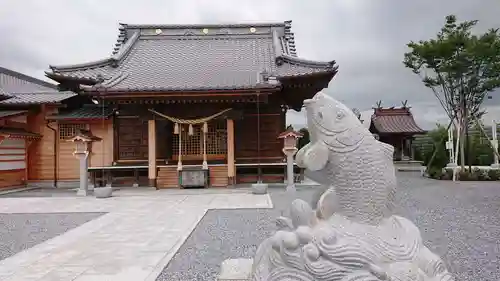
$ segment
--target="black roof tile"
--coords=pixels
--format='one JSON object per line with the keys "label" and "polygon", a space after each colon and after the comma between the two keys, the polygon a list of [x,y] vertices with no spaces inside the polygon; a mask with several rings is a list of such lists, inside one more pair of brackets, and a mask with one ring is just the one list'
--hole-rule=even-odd
{"label": "black roof tile", "polygon": [[59,92],[56,85],[47,82],[6,68],[0,67],[0,105],[25,104],[57,103],[76,95],[76,93],[67,91],[65,92]]}
{"label": "black roof tile", "polygon": [[318,73],[335,74],[337,70],[334,62],[315,62],[297,58],[293,33],[291,31],[291,20],[283,23],[230,24],[222,25],[121,25],[118,39],[111,57],[90,63],[62,66],[51,66],[51,71],[46,72],[47,76],[59,82],[69,79],[80,80],[80,83],[88,85],[87,90],[116,91],[159,91],[244,89],[265,88],[277,88],[279,84],[267,83],[261,79],[263,71],[278,78],[305,76]]}

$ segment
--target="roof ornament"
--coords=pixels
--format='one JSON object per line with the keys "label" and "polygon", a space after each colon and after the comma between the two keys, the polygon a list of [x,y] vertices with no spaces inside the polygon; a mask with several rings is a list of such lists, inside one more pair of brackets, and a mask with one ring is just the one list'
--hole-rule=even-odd
{"label": "roof ornament", "polygon": [[99,83],[105,82],[103,81],[105,80],[102,74],[100,73],[96,75],[96,79],[98,82]]}
{"label": "roof ornament", "polygon": [[231,31],[227,28],[221,28],[218,33],[218,34],[222,34],[227,35],[231,34]]}
{"label": "roof ornament", "polygon": [[276,57],[275,62],[277,66],[279,66],[283,65],[284,61],[284,59],[280,56],[278,57]]}
{"label": "roof ornament", "polygon": [[155,30],[155,34],[158,35],[160,35],[162,33],[162,29],[159,29],[159,28]]}
{"label": "roof ornament", "polygon": [[377,109],[381,109],[382,107],[382,101],[380,100],[376,102],[376,107]]}
{"label": "roof ornament", "polygon": [[250,30],[251,33],[255,33],[256,32],[256,28],[255,27],[251,27]]}
{"label": "roof ornament", "polygon": [[407,105],[408,100],[404,100],[406,101],[402,101],[402,108],[405,109],[409,109],[409,107]]}
{"label": "roof ornament", "polygon": [[208,34],[209,30],[206,28],[205,27],[202,31],[204,34]]}

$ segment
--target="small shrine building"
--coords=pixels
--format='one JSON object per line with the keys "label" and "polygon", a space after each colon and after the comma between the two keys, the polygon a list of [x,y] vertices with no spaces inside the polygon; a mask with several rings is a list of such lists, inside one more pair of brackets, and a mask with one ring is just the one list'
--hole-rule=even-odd
{"label": "small shrine building", "polygon": [[58,83],[61,90],[73,91],[86,98],[89,104],[75,108],[68,107],[49,117],[69,139],[78,129],[86,129],[102,139],[97,150],[92,151],[89,170],[95,184],[115,183],[145,185],[161,188],[178,187],[182,185],[179,176],[184,170],[208,170],[209,186],[227,186],[234,183],[269,182],[283,182],[285,170],[283,144],[277,137],[285,128],[285,114],[288,109],[301,110],[302,102],[326,87],[337,72],[335,61],[323,62],[305,60],[297,56],[294,35],[291,30],[291,20],[280,23],[209,25],[147,25],[121,24],[117,42],[110,56],[96,61],[62,66],[51,66],[46,75]]}
{"label": "small shrine building", "polygon": [[411,112],[406,102],[403,102],[403,106],[398,108],[393,107],[387,108],[381,107],[380,101],[375,108],[371,117],[371,121],[369,129],[371,133],[377,135],[380,141],[394,146],[394,161],[403,161],[414,160],[414,153],[412,143],[415,135],[423,134],[427,133],[417,125]]}

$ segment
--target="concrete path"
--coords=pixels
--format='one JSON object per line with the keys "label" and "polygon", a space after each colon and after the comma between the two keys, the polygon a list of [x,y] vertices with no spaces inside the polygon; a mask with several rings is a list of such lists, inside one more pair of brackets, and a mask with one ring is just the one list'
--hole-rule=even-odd
{"label": "concrete path", "polygon": [[68,212],[107,212],[107,214],[54,238],[37,245],[4,260],[0,261],[0,281],[51,281],[56,280],[95,281],[155,280],[196,226],[208,209],[267,208],[272,208],[272,203],[268,195],[254,195],[242,192],[220,191],[212,191],[197,195],[196,192],[166,191],[154,192],[122,192],[121,196],[105,199],[68,197],[24,198],[0,198],[0,213],[45,213]]}

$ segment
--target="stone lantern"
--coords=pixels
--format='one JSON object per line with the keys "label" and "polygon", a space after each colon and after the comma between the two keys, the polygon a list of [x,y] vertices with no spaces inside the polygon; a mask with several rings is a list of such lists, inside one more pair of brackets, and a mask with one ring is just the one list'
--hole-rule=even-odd
{"label": "stone lantern", "polygon": [[297,145],[299,137],[300,139],[303,135],[301,133],[294,131],[290,125],[286,131],[282,132],[278,137],[278,139],[283,139],[284,145],[283,150],[282,148],[283,153],[287,156],[287,184],[286,191],[295,191],[294,176],[294,161],[293,157],[298,150]]}
{"label": "stone lantern", "polygon": [[75,143],[75,149],[73,155],[79,160],[80,166],[80,184],[77,193],[78,196],[88,196],[88,156],[90,152],[91,143],[97,141],[101,141],[101,138],[95,136],[88,130],[80,129],[73,137],[67,140],[68,141]]}

